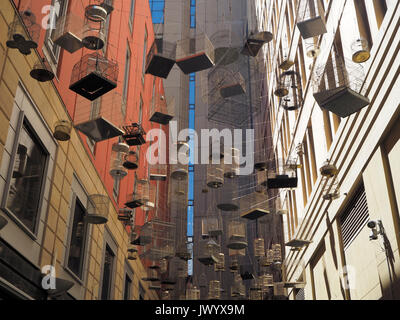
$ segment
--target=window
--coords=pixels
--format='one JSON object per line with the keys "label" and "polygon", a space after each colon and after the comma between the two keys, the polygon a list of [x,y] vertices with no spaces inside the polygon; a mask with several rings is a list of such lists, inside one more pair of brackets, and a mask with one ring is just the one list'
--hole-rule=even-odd
{"label": "window", "polygon": [[85,250],[86,238],[88,228],[87,224],[85,220],[86,209],[85,208],[77,196],[75,196],[75,205],[73,211],[72,229],[69,244],[69,249],[67,265],[69,270],[73,272],[79,279],[83,279],[83,274],[84,254]]}
{"label": "window", "polygon": [[164,22],[164,14],[165,4],[165,0],[150,0],[149,2],[152,15],[152,22],[155,24],[163,24]]}
{"label": "window", "polygon": [[120,179],[114,179],[113,190],[113,195],[115,200],[118,201],[119,194],[120,190]]}
{"label": "window", "polygon": [[129,26],[132,33],[133,30],[133,24],[135,9],[135,0],[131,0],[130,12],[129,21]]}
{"label": "window", "polygon": [[146,63],[147,51],[148,33],[146,25],[145,28],[145,34],[144,38],[143,53],[142,71],[142,83],[144,83],[145,75],[145,69]]}
{"label": "window", "polygon": [[143,113],[143,100],[141,95],[140,97],[139,112],[138,119],[138,123],[140,124],[142,123]]}
{"label": "window", "polygon": [[190,0],[190,28],[196,28],[196,0]]}
{"label": "window", "polygon": [[130,300],[131,298],[131,294],[132,280],[128,274],[127,273],[125,277],[124,294],[124,300]]}
{"label": "window", "polygon": [[[50,13],[49,23],[50,21],[54,27],[57,23],[65,14],[67,10],[68,0],[52,0],[52,10]],[[46,35],[45,46],[48,50],[51,60],[55,64],[59,63],[58,62],[60,51],[60,47],[54,44],[51,39],[55,30],[54,28],[48,28]]]}
{"label": "window", "polygon": [[103,270],[102,288],[101,293],[101,299],[104,300],[108,300],[111,298],[112,284],[115,255],[111,248],[110,248],[108,244],[106,246],[104,259]]}
{"label": "window", "polygon": [[47,160],[48,154],[25,118],[19,135],[19,139],[15,154],[14,162],[12,167],[12,171],[6,206],[8,210],[14,214],[32,233],[36,233],[36,228],[39,210],[41,202],[41,196],[45,174]]}
{"label": "window", "polygon": [[145,300],[145,291],[140,283],[139,284],[139,300]]}
{"label": "window", "polygon": [[[124,76],[123,93],[123,98],[124,102],[123,105],[125,105],[125,109],[126,109],[126,104],[128,97],[128,89],[130,73],[130,72],[131,52],[129,47],[129,43],[127,43],[126,57],[125,62],[125,72]],[[127,110],[124,110],[123,111],[124,116],[126,111]]]}

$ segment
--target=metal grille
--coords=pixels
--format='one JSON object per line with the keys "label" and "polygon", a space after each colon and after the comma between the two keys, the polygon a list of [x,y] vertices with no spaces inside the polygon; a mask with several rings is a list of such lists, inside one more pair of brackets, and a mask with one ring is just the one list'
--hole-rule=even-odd
{"label": "metal grille", "polygon": [[369,213],[364,185],[362,184],[356,192],[340,218],[341,227],[341,231],[344,248],[346,250],[361,231],[369,219]]}
{"label": "metal grille", "polygon": [[305,292],[304,288],[300,289],[299,289],[296,294],[295,299],[296,300],[305,300]]}

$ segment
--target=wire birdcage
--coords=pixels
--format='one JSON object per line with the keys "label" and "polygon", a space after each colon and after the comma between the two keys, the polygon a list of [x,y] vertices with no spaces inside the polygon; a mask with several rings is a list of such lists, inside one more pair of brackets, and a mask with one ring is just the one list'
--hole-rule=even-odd
{"label": "wire birdcage", "polygon": [[208,69],[214,66],[215,57],[214,54],[214,47],[209,39],[206,34],[199,34],[194,38],[188,38],[180,40],[177,43],[176,62],[179,67],[183,73],[188,74],[197,72]]}
{"label": "wire birdcage", "polygon": [[264,274],[259,277],[261,288],[263,291],[267,291],[270,288],[274,286],[273,275],[271,274]]}
{"label": "wire birdcage", "polygon": [[108,219],[109,212],[110,206],[110,200],[108,196],[99,194],[93,194],[88,197],[87,222],[91,224],[103,224],[107,223]]}
{"label": "wire birdcage", "polygon": [[324,34],[327,32],[326,26],[324,6],[321,0],[300,0],[297,15],[297,26],[300,32],[303,39],[306,39]]}
{"label": "wire birdcage", "polygon": [[214,46],[215,64],[218,66],[227,66],[232,64],[236,62],[240,57],[240,52],[242,44],[242,38],[237,33],[232,30],[234,26],[230,25],[229,25],[219,27],[217,32],[210,36],[210,40]]}
{"label": "wire birdcage", "polygon": [[144,179],[138,179],[136,185],[136,191],[128,193],[127,197],[127,201],[124,205],[132,209],[143,206],[147,203],[146,202],[150,201],[150,185],[148,180]]}
{"label": "wire birdcage", "polygon": [[127,176],[127,170],[123,165],[125,157],[129,152],[129,147],[127,144],[123,143],[119,142],[121,143],[114,143],[112,147],[111,157],[110,174],[114,179],[121,179]]}
{"label": "wire birdcage", "polygon": [[222,222],[220,218],[216,216],[209,216],[211,217],[202,218],[202,238],[205,239],[210,237],[214,238],[219,236],[223,234],[223,231]]}
{"label": "wire birdcage", "polygon": [[83,47],[82,39],[83,35],[83,19],[71,13],[67,13],[67,14],[63,16],[57,21],[56,28],[52,34],[52,39],[53,43],[59,46],[70,53],[74,53]]}
{"label": "wire birdcage", "polygon": [[54,131],[53,135],[56,140],[61,141],[66,141],[70,140],[72,127],[72,123],[70,121],[66,120],[60,120],[56,122],[54,126]]}
{"label": "wire birdcage", "polygon": [[222,162],[219,164],[208,164],[207,167],[207,186],[210,188],[214,189],[218,189],[222,187],[224,183],[224,165]]}
{"label": "wire birdcage", "polygon": [[212,265],[218,261],[218,254],[220,251],[220,246],[212,239],[206,239],[198,242],[199,248],[199,254],[198,259],[202,264],[207,265]]}
{"label": "wire birdcage", "polygon": [[214,265],[214,271],[217,272],[224,272],[225,270],[225,257],[224,253],[219,252],[217,256],[217,261]]}
{"label": "wire birdcage", "polygon": [[242,280],[239,274],[236,274],[235,277],[233,284],[231,287],[231,297],[234,298],[244,298],[246,295],[246,288],[242,281]]}
{"label": "wire birdcage", "polygon": [[130,123],[132,124],[127,124],[123,126],[124,131],[123,138],[128,145],[131,146],[138,146],[142,145],[146,143],[146,141],[144,137],[146,133],[141,124],[137,123]]}
{"label": "wire birdcage", "polygon": [[238,212],[240,209],[240,198],[236,180],[228,179],[225,183],[224,188],[219,190],[218,193],[217,208],[222,211],[225,212]]}
{"label": "wire birdcage", "polygon": [[146,65],[145,72],[152,75],[166,79],[175,64],[177,44],[166,41],[162,38],[160,39],[156,39],[152,45],[146,59]]}
{"label": "wire birdcage", "polygon": [[155,218],[148,222],[149,226],[148,236],[149,238],[143,249],[142,257],[146,259],[154,262],[158,262],[164,259],[169,258],[174,256],[175,252],[174,248],[175,240],[175,235],[176,231],[175,224],[170,222],[165,221]]}
{"label": "wire birdcage", "polygon": [[163,125],[167,125],[173,118],[173,112],[175,108],[175,101],[174,97],[170,97],[157,93],[153,95],[151,107],[150,115],[150,121]]}
{"label": "wire birdcage", "polygon": [[369,60],[371,56],[369,43],[367,39],[362,38],[358,38],[351,44],[352,58],[353,62],[358,63],[363,63]]}
{"label": "wire birdcage", "polygon": [[235,271],[239,270],[239,257],[237,256],[234,256],[230,257],[230,263],[229,268],[231,272],[237,272]]}
{"label": "wire birdcage", "polygon": [[53,80],[55,76],[50,65],[45,58],[40,59],[37,63],[35,63],[33,68],[30,72],[30,76],[34,79],[40,82],[45,82]]}
{"label": "wire birdcage", "polygon": [[268,200],[267,196],[262,193],[254,192],[244,196],[240,200],[240,205],[241,217],[247,219],[252,220],[256,220],[270,213],[269,208]]}
{"label": "wire birdcage", "polygon": [[108,59],[99,52],[95,52],[86,55],[75,65],[72,71],[70,89],[80,95],[91,101],[95,100],[110,91],[116,88],[118,76],[118,64]]}
{"label": "wire birdcage", "polygon": [[264,238],[257,238],[255,239],[254,240],[254,256],[258,258],[265,256],[265,245]]}
{"label": "wire birdcage", "polygon": [[219,280],[211,280],[209,283],[209,288],[208,299],[211,300],[219,300],[221,297],[221,284]]}
{"label": "wire birdcage", "polygon": [[297,167],[298,167],[295,161],[289,160],[284,164],[278,162],[277,168],[273,170],[268,170],[267,188],[271,189],[296,188],[298,184]]}
{"label": "wire birdcage", "polygon": [[36,17],[29,8],[15,15],[13,22],[9,26],[8,35],[8,39],[6,43],[7,47],[13,49],[18,49],[21,54],[28,55],[30,54],[32,49],[37,49],[40,35],[41,27],[36,21]]}
{"label": "wire birdcage", "polygon": [[150,211],[154,209],[155,207],[156,202],[156,198],[157,186],[154,184],[150,183],[150,181],[146,179],[147,182],[149,186],[149,190],[148,197],[147,199],[143,199],[145,200],[143,206],[140,208],[144,211]]}
{"label": "wire birdcage", "polygon": [[128,170],[135,170],[138,168],[139,164],[139,155],[136,151],[132,150],[129,150],[127,154],[124,155],[123,164],[124,168],[125,168]]}
{"label": "wire birdcage", "polygon": [[200,289],[199,289],[195,286],[192,288],[187,289],[186,294],[186,300],[200,300]]}
{"label": "wire birdcage", "polygon": [[248,244],[246,234],[246,223],[239,221],[231,221],[228,225],[228,229],[227,246],[229,249],[240,250],[246,248],[247,248]]}
{"label": "wire birdcage", "polygon": [[128,247],[128,260],[137,260],[138,258],[138,249],[136,245],[134,245],[130,244]]}
{"label": "wire birdcage", "polygon": [[264,45],[265,44],[273,40],[273,35],[271,32],[265,31],[258,31],[258,30],[250,33],[250,35],[247,39],[245,43],[244,47],[241,53],[244,55],[247,55],[252,57],[256,57],[261,49]]}
{"label": "wire birdcage", "polygon": [[127,225],[129,225],[130,224],[133,217],[132,210],[127,208],[123,208],[118,210],[118,220],[122,222]]}
{"label": "wire birdcage", "polygon": [[274,283],[274,297],[277,298],[287,298],[285,290],[286,292],[284,285],[286,284],[283,282],[276,282],[278,283]]}
{"label": "wire birdcage", "polygon": [[282,262],[282,251],[281,244],[272,244],[273,258],[274,263],[277,264],[281,264]]}
{"label": "wire birdcage", "polygon": [[336,166],[332,164],[328,161],[326,161],[320,169],[321,174],[323,178],[322,177],[323,193],[323,199],[327,201],[335,200],[339,198],[340,196],[340,187],[338,177],[338,170]]}
{"label": "wire birdcage", "polygon": [[163,274],[167,273],[168,272],[169,262],[167,258],[162,258],[159,263],[160,267],[160,273]]}
{"label": "wire birdcage", "polygon": [[189,144],[186,142],[178,142],[177,145],[177,164],[171,164],[171,178],[175,180],[186,180],[188,176],[189,149],[190,151]]}
{"label": "wire birdcage", "polygon": [[363,66],[350,60],[346,60],[337,54],[333,54],[332,57],[324,67],[317,68],[314,80],[314,97],[320,107],[329,111],[343,118],[345,118],[359,111],[371,103],[366,95],[365,74]]}
{"label": "wire birdcage", "polygon": [[224,177],[228,179],[233,179],[240,175],[240,153],[239,149],[235,148],[230,148],[228,153],[224,155]]}

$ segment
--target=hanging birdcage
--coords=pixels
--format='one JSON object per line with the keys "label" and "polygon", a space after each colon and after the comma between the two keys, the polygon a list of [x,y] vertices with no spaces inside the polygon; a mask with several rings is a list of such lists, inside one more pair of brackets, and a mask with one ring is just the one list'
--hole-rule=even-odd
{"label": "hanging birdcage", "polygon": [[191,39],[189,38],[177,41],[176,63],[183,73],[188,74],[197,72],[208,69],[214,66],[214,62],[215,58],[214,53],[214,48],[212,44],[207,35],[203,34],[198,34],[195,38]]}
{"label": "hanging birdcage", "polygon": [[306,54],[309,58],[316,59],[319,55],[320,54],[319,37],[313,37],[305,40],[304,41],[303,39],[304,43]]}
{"label": "hanging birdcage", "polygon": [[227,25],[224,27],[219,27],[217,32],[212,35],[210,39],[214,47],[215,63],[218,66],[226,66],[236,62],[239,58],[241,48],[242,44],[242,40],[241,36],[233,31],[233,25]]}
{"label": "hanging birdcage", "polygon": [[132,125],[127,125],[123,126],[123,128],[125,132],[123,135],[123,137],[126,143],[130,146],[138,146],[142,145],[146,143],[146,141],[144,137],[146,134],[141,124],[135,123],[130,124]]}
{"label": "hanging birdcage", "polygon": [[177,43],[166,42],[162,37],[161,39],[155,39],[155,40],[147,56],[146,61],[146,74],[151,74],[157,77],[160,77],[166,79],[175,64],[176,52]]}
{"label": "hanging birdcage", "polygon": [[104,48],[106,40],[106,36],[103,30],[103,28],[101,24],[96,23],[87,20],[84,26],[83,34],[82,39],[82,45],[87,49],[96,51]]}
{"label": "hanging birdcage", "polygon": [[171,298],[171,292],[167,290],[162,290],[161,293],[161,300],[171,300],[172,296]]}
{"label": "hanging birdcage", "polygon": [[147,270],[147,275],[141,279],[144,281],[149,282],[154,282],[159,281],[161,280],[159,275],[158,272],[158,268],[153,267],[149,267]]}
{"label": "hanging birdcage", "polygon": [[[258,283],[254,284],[253,285],[249,290],[249,300],[257,301],[258,300],[263,300],[263,293],[261,289],[262,288],[258,286]],[[255,280],[257,280],[256,278]]]}
{"label": "hanging birdcage", "polygon": [[269,209],[267,196],[262,193],[254,192],[245,196],[240,199],[241,217],[247,219],[252,220],[256,220],[269,214],[270,213]]}
{"label": "hanging birdcage", "polygon": [[119,142],[121,143],[114,143],[112,147],[111,160],[110,170],[109,172],[111,176],[115,179],[121,179],[128,175],[127,170],[123,165],[125,156],[129,153],[129,147],[127,144],[123,143]]}
{"label": "hanging birdcage", "polygon": [[132,193],[128,193],[127,198],[127,202],[124,204],[129,208],[135,208],[143,206],[150,200],[150,185],[148,180],[142,179],[138,179],[137,182],[136,187],[136,191]]}
{"label": "hanging birdcage", "polygon": [[344,60],[344,58],[338,55],[334,55],[327,65],[321,68],[317,68],[316,74],[314,80],[314,97],[320,107],[329,111],[343,118],[345,118],[359,111],[370,104],[370,100],[365,96],[366,86],[364,86],[365,78],[365,74],[362,65],[355,63],[350,60]]}
{"label": "hanging birdcage", "polygon": [[214,271],[217,272],[221,272],[225,271],[225,257],[224,253],[218,253],[217,257],[217,261],[214,265]]}
{"label": "hanging birdcage", "polygon": [[265,256],[265,252],[264,239],[262,238],[258,238],[254,239],[254,256],[257,258],[261,258],[259,257]]}
{"label": "hanging birdcage", "polygon": [[274,286],[273,275],[271,274],[264,274],[260,276],[259,279],[261,285],[261,289],[265,292],[266,291],[270,288]]}
{"label": "hanging birdcage", "polygon": [[181,260],[180,258],[178,268],[178,272],[177,274],[178,278],[184,279],[187,278],[188,274],[188,262],[185,260]]}
{"label": "hanging birdcage", "polygon": [[64,120],[60,120],[56,122],[54,126],[54,131],[53,135],[56,140],[61,141],[66,141],[70,140],[72,127],[72,123],[70,121]]}
{"label": "hanging birdcage", "polygon": [[202,238],[205,239],[211,237],[215,238],[221,235],[222,235],[223,232],[221,220],[219,217],[205,217],[207,218],[202,218]]}
{"label": "hanging birdcage", "polygon": [[221,284],[219,280],[211,280],[209,283],[209,290],[208,299],[211,300],[219,300],[221,297]]}
{"label": "hanging birdcage", "polygon": [[285,290],[285,286],[284,288],[285,283],[284,282],[280,282],[278,283],[274,283],[274,299],[286,299],[287,297]]}
{"label": "hanging birdcage", "polygon": [[126,224],[130,223],[131,220],[133,216],[132,214],[132,210],[127,208],[123,208],[118,210],[118,220]]}
{"label": "hanging birdcage", "polygon": [[223,189],[220,189],[219,194],[217,205],[217,208],[222,211],[227,212],[235,212],[239,211],[240,207],[240,200],[239,193],[237,189],[237,184],[235,180],[230,179],[226,181]]}
{"label": "hanging birdcage", "polygon": [[159,263],[160,267],[160,273],[163,274],[167,273],[168,271],[168,269],[169,263],[167,258],[162,258]]}
{"label": "hanging birdcage", "polygon": [[224,156],[224,177],[228,179],[233,179],[237,177],[240,173],[240,153],[239,149],[235,148],[231,148],[228,153]]}
{"label": "hanging birdcage", "polygon": [[36,17],[29,8],[15,15],[13,22],[10,24],[8,32],[8,39],[6,43],[7,47],[13,49],[18,49],[21,54],[28,55],[30,54],[32,49],[37,49],[41,30],[40,26],[36,21]]}
{"label": "hanging birdcage", "polygon": [[150,162],[149,166],[150,176],[150,180],[153,181],[166,181],[167,177],[168,170],[168,166],[165,164],[158,164],[160,163],[152,164]]}
{"label": "hanging birdcage", "polygon": [[131,244],[131,245],[128,246],[128,260],[137,260],[138,256],[138,251],[137,246]]}
{"label": "hanging birdcage", "polygon": [[224,183],[224,164],[222,163],[220,164],[208,164],[207,169],[207,186],[210,188],[214,189],[218,189],[222,187]]}
{"label": "hanging birdcage", "polygon": [[220,251],[220,246],[213,239],[209,239],[207,240],[203,240],[198,242],[199,248],[199,254],[198,259],[202,264],[207,265],[212,265],[218,261],[218,254]]}
{"label": "hanging birdcage", "polygon": [[187,289],[186,294],[186,300],[200,300],[200,290],[195,286],[192,288]]}
{"label": "hanging birdcage", "polygon": [[163,95],[157,93],[154,94],[151,106],[151,110],[150,114],[151,116],[149,120],[152,122],[157,123],[163,125],[168,125],[173,118],[172,112],[174,111],[175,107],[175,99],[172,97],[167,97]]}
{"label": "hanging birdcage", "polygon": [[59,46],[70,53],[74,53],[83,47],[82,39],[83,23],[83,19],[80,18],[71,13],[69,13],[58,19],[55,30],[52,34],[52,39],[53,43]]}
{"label": "hanging birdcage", "polygon": [[124,133],[121,129],[123,116],[120,108],[122,99],[121,95],[117,92],[111,92],[93,101],[91,101],[79,96],[77,98],[77,105],[74,116],[74,127],[80,131],[93,141],[98,142],[110,139],[121,135]]}
{"label": "hanging birdcage", "polygon": [[243,49],[241,53],[244,55],[253,56],[251,57],[256,57],[261,49],[264,45],[265,44],[273,40],[273,35],[271,32],[265,31],[255,31],[257,32],[252,32],[246,41]]}
{"label": "hanging birdcage", "polygon": [[220,76],[219,82],[219,92],[222,98],[228,98],[247,93],[246,92],[246,88],[245,81],[243,77],[240,72],[233,73],[231,72],[220,72],[216,74],[219,78]]}
{"label": "hanging birdcage", "polygon": [[171,178],[175,180],[186,180],[188,176],[188,168],[189,152],[190,148],[188,143],[186,142],[178,142],[177,145],[177,159],[178,163],[176,164],[172,164],[171,167],[172,167],[171,172]]}
{"label": "hanging birdcage", "polygon": [[187,260],[191,259],[191,253],[188,248],[188,246],[186,240],[180,240],[177,245],[176,247],[176,251],[175,256],[182,260],[188,261]]}
{"label": "hanging birdcage", "polygon": [[154,218],[147,224],[149,225],[147,234],[146,235],[149,239],[149,241],[146,241],[143,251],[143,257],[151,261],[155,262],[159,262],[160,260],[172,257],[175,253],[174,249],[176,228],[174,223],[169,222]]}
{"label": "hanging birdcage", "polygon": [[273,256],[273,260],[275,264],[281,264],[282,262],[282,252],[281,245],[279,244],[272,244]]}
{"label": "hanging birdcage", "polygon": [[229,249],[240,250],[246,248],[247,248],[248,245],[246,235],[246,225],[244,222],[238,221],[231,221],[228,225],[228,231],[227,246]]}
{"label": "hanging birdcage", "polygon": [[41,60],[36,63],[35,63],[33,68],[30,72],[30,76],[34,79],[40,82],[45,82],[53,80],[55,76],[49,64],[45,58],[42,58]]}
{"label": "hanging birdcage", "polygon": [[89,20],[94,22],[98,22],[98,23],[106,21],[107,17],[113,10],[112,0],[89,0],[89,4],[85,9],[85,17]]}
{"label": "hanging birdcage", "polygon": [[88,207],[87,212],[87,222],[91,224],[103,224],[107,223],[110,205],[110,200],[108,196],[99,194],[89,195]]}
{"label": "hanging birdcage", "polygon": [[96,99],[108,92],[116,88],[118,76],[118,64],[108,59],[99,52],[96,52],[86,55],[75,65],[72,71],[71,83],[69,88],[73,91],[91,101]]}
{"label": "hanging birdcage", "polygon": [[299,4],[297,16],[297,26],[300,32],[303,39],[306,39],[324,34],[327,32],[326,26],[324,5],[321,0],[300,0]]}
{"label": "hanging birdcage", "polygon": [[123,163],[123,167],[129,170],[135,170],[138,168],[139,164],[139,154],[135,151],[130,149],[128,153],[124,155]]}
{"label": "hanging birdcage", "polygon": [[323,193],[323,199],[327,201],[335,200],[339,198],[340,196],[340,188],[338,178],[338,170],[335,165],[329,163],[329,161],[326,161],[320,169],[321,174],[323,178],[322,177]]}
{"label": "hanging birdcage", "polygon": [[144,211],[150,211],[154,209],[155,208],[156,200],[156,193],[157,189],[156,185],[152,184],[147,180],[146,180],[149,185],[149,189],[148,198],[143,199],[144,201],[144,203],[142,207],[140,208]]}
{"label": "hanging birdcage", "polygon": [[277,170],[268,170],[267,188],[271,189],[295,188],[297,188],[298,183],[297,170],[297,164],[293,161],[289,160],[285,165],[279,164]]}
{"label": "hanging birdcage", "polygon": [[237,272],[235,271],[239,270],[239,261],[238,256],[234,256],[230,257],[230,263],[229,268],[231,272]]}
{"label": "hanging birdcage", "polygon": [[246,288],[244,284],[240,281],[241,282],[237,282],[235,281],[231,288],[231,297],[234,298],[242,298],[246,296]]}
{"label": "hanging birdcage", "polygon": [[352,43],[351,48],[352,54],[352,58],[353,62],[358,63],[363,63],[369,60],[371,56],[369,44],[367,40],[363,38],[359,38]]}
{"label": "hanging birdcage", "polygon": [[285,110],[292,111],[297,110],[302,107],[302,87],[300,75],[295,71],[290,70],[284,72],[280,75],[278,87],[275,92],[275,95],[281,98],[281,105]]}

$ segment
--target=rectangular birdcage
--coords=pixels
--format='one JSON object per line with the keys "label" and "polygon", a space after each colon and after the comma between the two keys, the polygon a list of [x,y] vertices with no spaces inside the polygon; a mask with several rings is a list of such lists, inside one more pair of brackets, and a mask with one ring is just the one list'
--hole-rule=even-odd
{"label": "rectangular birdcage", "polygon": [[142,145],[146,143],[145,137],[146,133],[143,128],[141,124],[137,123],[131,123],[133,124],[123,126],[123,128],[125,132],[123,135],[123,137],[126,143],[130,146],[138,146]]}
{"label": "rectangular birdcage", "polygon": [[174,248],[175,242],[175,224],[157,219],[154,219],[149,222],[149,229],[150,241],[145,245],[142,257],[152,261],[158,261],[164,258],[168,258],[174,256],[175,252]]}
{"label": "rectangular birdcage", "polygon": [[173,113],[175,106],[175,99],[172,97],[167,97],[164,95],[156,94],[153,96],[152,105],[151,103],[150,121],[163,125],[167,125],[173,118]]}
{"label": "rectangular birdcage", "polygon": [[214,48],[211,42],[206,34],[198,34],[195,38],[191,39],[189,38],[177,41],[176,62],[180,69],[186,74],[194,73],[211,68],[215,65]]}
{"label": "rectangular birdcage", "polygon": [[297,16],[297,26],[301,34],[303,39],[306,39],[324,34],[327,32],[325,18],[325,13],[323,4],[321,0],[300,0],[299,4]]}
{"label": "rectangular birdcage", "polygon": [[122,100],[121,95],[116,92],[110,92],[92,102],[88,100],[78,96],[74,118],[74,127],[91,139],[98,142],[113,138],[122,135],[123,131],[121,130],[122,122],[121,102]]}
{"label": "rectangular birdcage", "polygon": [[230,222],[229,221],[228,227],[227,248],[232,249],[239,250],[247,248],[248,244],[247,242],[246,229],[246,223],[241,221],[237,221],[235,220]]}
{"label": "rectangular birdcage", "polygon": [[359,111],[371,103],[369,99],[366,95],[365,76],[364,68],[360,65],[335,54],[332,59],[322,68],[317,69],[314,81],[314,97],[320,107],[329,111],[343,118],[345,118]]}
{"label": "rectangular birdcage", "polygon": [[202,219],[202,236],[204,239],[210,237],[217,237],[221,235],[222,235],[223,231],[221,221],[218,217],[207,217]]}
{"label": "rectangular birdcage", "polygon": [[249,96],[244,94],[238,96],[217,100],[215,103],[209,104],[208,113],[208,120],[221,124],[237,127],[245,126],[249,120],[252,114],[250,106],[250,101]]}
{"label": "rectangular birdcage", "polygon": [[267,196],[261,193],[254,192],[245,196],[240,199],[241,217],[247,219],[252,220],[256,220],[270,213],[269,209],[268,200]]}
{"label": "rectangular birdcage", "polygon": [[73,68],[71,79],[70,89],[80,95],[91,101],[95,100],[110,91],[116,88],[118,76],[118,64],[110,60],[103,56],[98,52],[85,55]]}
{"label": "rectangular birdcage", "polygon": [[83,48],[82,38],[83,34],[83,19],[76,16],[69,12],[57,21],[56,28],[52,35],[52,39],[53,43],[54,43],[70,53],[73,53],[82,48]]}
{"label": "rectangular birdcage", "polygon": [[218,254],[220,250],[220,246],[213,240],[212,239],[208,240],[206,239],[198,242],[199,250],[198,259],[202,264],[207,265],[212,265],[218,261]]}
{"label": "rectangular birdcage", "polygon": [[152,200],[154,195],[150,195],[151,191],[154,192],[154,190],[151,190],[149,181],[145,179],[137,179],[135,185],[135,189],[132,193],[132,191],[128,191],[127,198],[127,202],[124,204],[129,208],[135,208],[140,207],[146,205],[146,203]]}
{"label": "rectangular birdcage", "polygon": [[156,39],[153,44],[147,56],[146,61],[146,73],[149,74],[166,79],[167,78],[175,63],[176,54],[176,50],[177,44],[175,43],[168,42],[163,39]]}

